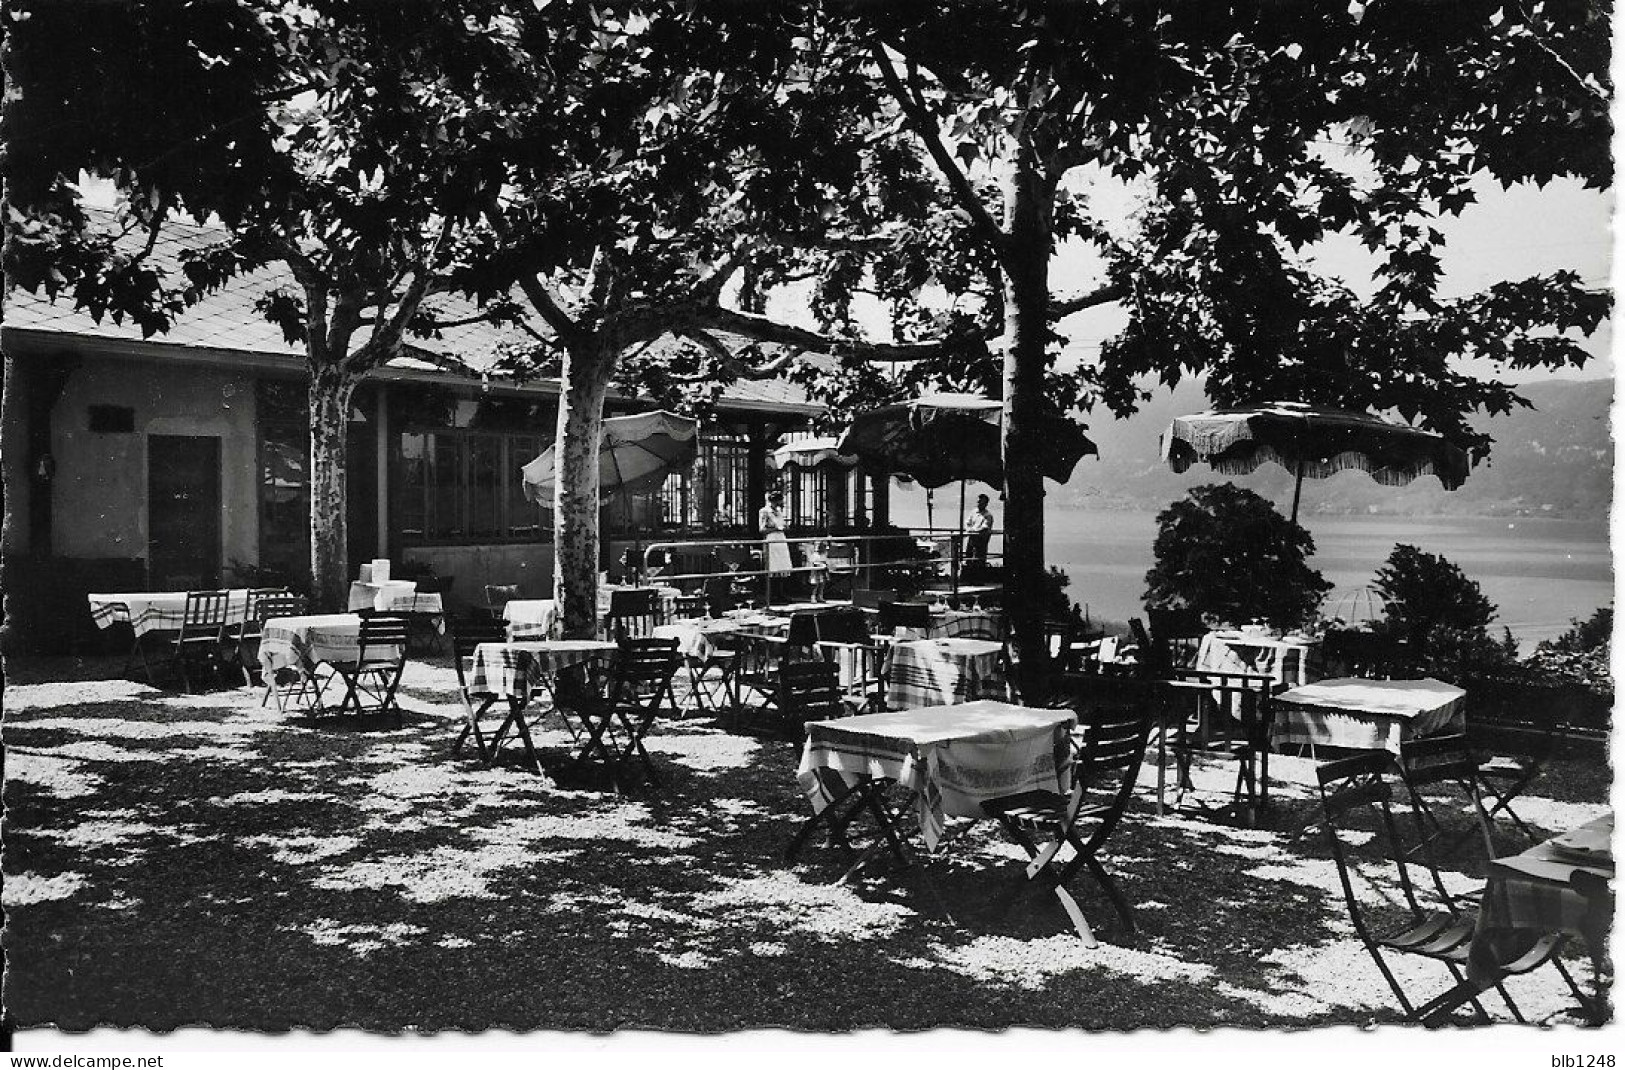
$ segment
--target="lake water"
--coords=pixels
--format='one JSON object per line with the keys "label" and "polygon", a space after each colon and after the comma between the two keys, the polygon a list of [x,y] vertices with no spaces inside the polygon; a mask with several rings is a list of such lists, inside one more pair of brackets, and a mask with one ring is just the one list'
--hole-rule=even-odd
{"label": "lake water", "polygon": [[[1466,517],[1420,518],[1382,516],[1314,516],[1306,524],[1317,546],[1310,563],[1334,585],[1326,604],[1328,612],[1352,602],[1358,589],[1372,584],[1375,571],[1399,541],[1442,556],[1460,567],[1498,608],[1493,635],[1505,624],[1525,650],[1568,629],[1570,618],[1584,618],[1613,600],[1613,573],[1606,521]],[[1089,606],[1090,616],[1120,621],[1143,613],[1144,576],[1152,565],[1155,513],[1051,508],[1046,517],[1047,563],[1065,569],[1072,580],[1068,596]],[[898,494],[893,506],[894,522],[906,525],[925,524],[924,504]],[[939,524],[952,523],[958,500],[934,513]],[[1368,616],[1362,599],[1358,615]]]}

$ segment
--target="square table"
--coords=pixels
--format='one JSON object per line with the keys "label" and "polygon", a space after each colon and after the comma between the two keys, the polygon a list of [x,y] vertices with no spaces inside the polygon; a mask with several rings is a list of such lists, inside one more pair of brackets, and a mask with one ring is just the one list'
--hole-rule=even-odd
{"label": "square table", "polygon": [[467,681],[468,693],[482,697],[481,706],[470,710],[470,730],[476,733],[479,719],[498,701],[508,701],[509,712],[487,746],[475,737],[485,763],[488,767],[494,762],[500,745],[509,730],[517,729],[528,759],[539,774],[542,769],[523,713],[540,689],[553,693],[558,674],[569,668],[588,664],[617,649],[616,643],[600,640],[540,640],[478,644],[474,651],[472,669]]}
{"label": "square table", "polygon": [[[280,672],[290,672],[302,682],[301,695],[307,687],[312,691],[316,710],[323,711],[321,693],[323,682],[318,679],[317,670],[322,663],[331,661],[350,662],[359,657],[361,617],[353,613],[338,614],[316,614],[266,619],[262,628],[259,651],[263,678],[269,692],[277,697],[278,708],[281,709],[281,693],[277,690],[276,681]],[[398,647],[368,649],[392,660],[400,657],[402,653]]]}
{"label": "square table", "polygon": [[1302,636],[1279,637],[1234,630],[1222,630],[1205,634],[1199,646],[1195,664],[1196,671],[1257,674],[1271,676],[1279,686],[1302,687],[1317,678],[1320,668],[1320,641]]}
{"label": "square table", "polygon": [[[1613,895],[1586,895],[1577,885],[1589,875],[1594,888],[1601,888],[1615,876],[1611,842],[1615,816],[1610,811],[1573,831],[1538,844],[1517,855],[1491,861],[1469,954],[1468,979],[1486,989],[1502,976],[1500,964],[1514,958],[1540,937],[1555,934],[1574,934],[1583,938],[1595,965],[1606,960],[1608,928],[1613,914]],[[1579,853],[1565,848],[1574,842],[1590,846]]]}
{"label": "square table", "polygon": [[[116,623],[129,623],[137,639],[150,632],[180,630],[188,592],[175,592],[133,592],[98,594],[92,592],[87,597],[93,621],[98,628],[105,629]],[[248,588],[229,589],[224,624],[229,625],[242,623],[246,614]]]}
{"label": "square table", "polygon": [[[797,778],[814,811],[787,852],[792,858],[819,823],[830,823],[837,834],[865,805],[875,815],[894,850],[906,861],[893,821],[879,805],[879,794],[893,782],[910,793],[927,851],[936,851],[949,816],[983,819],[982,801],[1033,790],[1070,791],[1071,730],[1077,723],[1073,711],[1031,708],[1000,701],[981,701],[872,714],[810,723]],[[856,802],[842,816],[834,804],[856,795]]]}
{"label": "square table", "polygon": [[1004,649],[1001,643],[989,640],[954,638],[893,641],[888,658],[887,704],[895,709],[949,705],[979,699],[1005,699],[1010,696],[1004,668]]}
{"label": "square table", "polygon": [[717,618],[694,618],[656,626],[651,633],[654,638],[677,639],[679,653],[692,660],[703,662],[717,654],[717,648],[712,641],[715,637],[745,635],[783,636],[789,631],[789,617],[770,613],[746,610],[733,612]]}
{"label": "square table", "polygon": [[1282,692],[1273,699],[1276,712],[1272,740],[1277,747],[1289,743],[1356,749],[1385,749],[1398,754],[1401,742],[1410,738],[1465,729],[1464,690],[1434,679],[1392,680],[1335,677]]}

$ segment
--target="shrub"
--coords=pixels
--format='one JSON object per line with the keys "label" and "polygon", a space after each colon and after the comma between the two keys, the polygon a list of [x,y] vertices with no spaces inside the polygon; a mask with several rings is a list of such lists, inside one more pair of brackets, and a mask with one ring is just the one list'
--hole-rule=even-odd
{"label": "shrub", "polygon": [[1488,629],[1497,611],[1476,582],[1442,556],[1424,552],[1411,545],[1397,544],[1385,563],[1377,569],[1374,587],[1387,599],[1383,629],[1408,641],[1421,671],[1453,681],[1465,674],[1503,668],[1515,660],[1515,647],[1493,638]]}
{"label": "shrub", "polygon": [[1145,602],[1148,608],[1190,608],[1221,622],[1240,623],[1261,618],[1280,628],[1298,627],[1313,615],[1331,584],[1305,562],[1315,549],[1311,535],[1254,492],[1229,484],[1194,487],[1183,500],[1174,502],[1158,516],[1158,532],[1154,545],[1155,565],[1146,575]]}

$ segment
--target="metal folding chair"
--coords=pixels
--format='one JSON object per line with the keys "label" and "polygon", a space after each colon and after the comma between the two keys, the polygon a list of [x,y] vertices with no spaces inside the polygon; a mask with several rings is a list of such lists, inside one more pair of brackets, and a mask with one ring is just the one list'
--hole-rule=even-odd
{"label": "metal folding chair", "polygon": [[866,617],[861,609],[850,608],[830,611],[817,617],[815,646],[824,658],[839,669],[840,686],[847,700],[863,712],[884,710],[887,684],[884,672],[888,647],[876,642],[869,633]]}
{"label": "metal folding chair", "polygon": [[1174,695],[1190,697],[1194,706],[1189,714],[1182,713],[1172,701],[1168,705],[1174,740],[1168,744],[1169,725],[1165,719],[1159,739],[1159,763],[1169,749],[1173,752],[1178,774],[1176,789],[1181,793],[1195,789],[1190,774],[1193,758],[1199,754],[1231,758],[1237,763],[1237,776],[1230,806],[1251,823],[1258,810],[1269,805],[1268,786],[1270,735],[1273,723],[1272,697],[1276,686],[1272,677],[1257,674],[1178,670],[1167,685]]}
{"label": "metal folding chair", "polygon": [[[254,687],[258,660],[258,645],[263,622],[267,618],[259,612],[261,605],[270,600],[292,599],[291,593],[281,588],[250,589],[247,593],[243,620],[234,628],[228,625],[224,630],[225,663],[242,674],[246,686]],[[285,607],[270,615],[279,616],[293,615]]]}

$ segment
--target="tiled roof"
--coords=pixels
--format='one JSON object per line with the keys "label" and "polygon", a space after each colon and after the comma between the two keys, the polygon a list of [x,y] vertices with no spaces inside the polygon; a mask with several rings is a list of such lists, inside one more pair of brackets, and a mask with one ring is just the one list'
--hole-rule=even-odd
{"label": "tiled roof", "polygon": [[[280,287],[297,293],[297,286],[286,265],[278,264],[235,278],[182,313],[167,332],[147,340],[156,343],[290,357],[301,356],[301,347],[286,343],[279,328],[264,318],[254,307],[265,294]],[[445,328],[439,338],[410,338],[407,347],[424,359],[404,357],[391,362],[392,367],[434,370],[443,364],[462,365],[477,374],[490,367],[505,346],[528,343],[532,338],[519,328],[480,322]],[[61,295],[53,302],[43,294],[8,288],[4,308],[5,326],[110,339],[141,341],[141,329],[131,322],[95,321],[88,312],[73,308],[71,296]],[[179,265],[182,251],[201,249],[224,238],[223,228],[180,221],[167,221],[155,245],[151,259],[179,285],[182,280]],[[724,401],[738,404],[812,406],[801,387],[781,379],[736,382],[724,392]],[[473,305],[457,297],[441,295],[428,302],[445,321],[464,319],[476,311]],[[112,228],[113,213],[90,208]],[[138,243],[145,235],[135,234],[127,240]]]}

